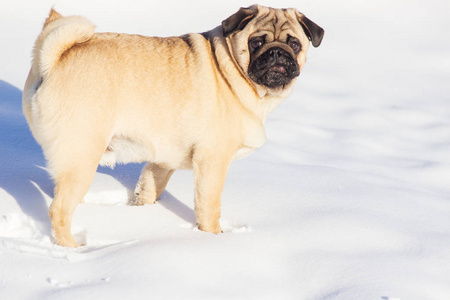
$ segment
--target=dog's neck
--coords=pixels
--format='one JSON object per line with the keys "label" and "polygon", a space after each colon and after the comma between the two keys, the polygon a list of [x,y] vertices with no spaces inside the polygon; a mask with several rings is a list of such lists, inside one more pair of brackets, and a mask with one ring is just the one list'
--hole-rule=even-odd
{"label": "dog's neck", "polygon": [[211,44],[213,56],[214,54],[220,70],[224,78],[228,83],[228,85],[233,92],[239,99],[243,106],[257,116],[264,123],[269,113],[275,109],[292,91],[293,84],[288,88],[277,91],[270,90],[267,87],[255,85],[244,73],[236,61],[228,42],[222,35],[222,27],[220,26],[212,30],[210,34],[206,33],[202,35],[205,37],[210,36],[209,42]]}

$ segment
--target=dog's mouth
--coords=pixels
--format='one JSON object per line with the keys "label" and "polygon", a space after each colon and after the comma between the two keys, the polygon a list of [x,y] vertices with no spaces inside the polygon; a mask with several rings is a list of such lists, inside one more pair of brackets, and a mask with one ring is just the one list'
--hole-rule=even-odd
{"label": "dog's mouth", "polygon": [[299,67],[296,61],[289,53],[278,47],[275,47],[268,50],[257,58],[257,59],[251,62],[249,66],[249,75],[252,80],[259,84],[264,85],[270,88],[274,88],[285,85],[300,74]]}
{"label": "dog's mouth", "polygon": [[266,72],[273,72],[282,74],[287,75],[287,71],[285,67],[280,65],[276,65],[272,67]]}

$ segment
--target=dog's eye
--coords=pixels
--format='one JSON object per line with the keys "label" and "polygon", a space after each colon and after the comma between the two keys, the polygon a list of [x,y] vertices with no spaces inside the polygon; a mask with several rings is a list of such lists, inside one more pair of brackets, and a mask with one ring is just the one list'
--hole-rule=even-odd
{"label": "dog's eye", "polygon": [[254,50],[258,49],[263,43],[261,40],[253,40],[255,41],[251,41],[250,44],[251,48]]}
{"label": "dog's eye", "polygon": [[249,44],[249,50],[250,48],[251,52],[256,53],[259,48],[266,42],[266,36],[268,35],[264,35],[255,37],[249,39],[248,46]]}
{"label": "dog's eye", "polygon": [[300,44],[298,42],[294,41],[290,41],[289,44],[289,46],[295,51],[293,52],[297,52],[300,48]]}

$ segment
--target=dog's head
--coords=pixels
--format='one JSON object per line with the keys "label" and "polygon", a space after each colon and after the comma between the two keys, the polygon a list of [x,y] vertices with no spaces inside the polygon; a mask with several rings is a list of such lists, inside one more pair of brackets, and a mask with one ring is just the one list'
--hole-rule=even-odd
{"label": "dog's head", "polygon": [[282,96],[291,91],[294,83],[306,61],[306,55],[310,41],[314,47],[318,47],[322,41],[324,30],[295,9],[275,9],[256,5],[246,8],[242,8],[236,13],[222,22],[223,34],[230,46],[234,58],[244,73],[255,85],[260,95]]}

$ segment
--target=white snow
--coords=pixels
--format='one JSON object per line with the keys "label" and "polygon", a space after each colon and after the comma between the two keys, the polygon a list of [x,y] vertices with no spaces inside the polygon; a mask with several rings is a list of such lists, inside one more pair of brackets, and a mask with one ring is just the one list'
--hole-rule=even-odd
{"label": "white snow", "polygon": [[449,0],[411,1],[312,1],[261,1],[266,5],[280,7],[295,6],[327,31],[319,49],[311,48],[308,61],[292,96],[270,115],[267,124],[268,143],[250,156],[232,164],[223,194],[222,217],[223,234],[214,235],[198,231],[194,226],[192,172],[176,171],[157,205],[136,207],[126,205],[139,175],[141,165],[118,166],[114,170],[100,168],[85,201],[77,210],[73,222],[73,232],[78,242],[87,245],[76,249],[67,249],[54,245],[47,210],[53,196],[53,184],[45,170],[45,162],[40,148],[33,140],[21,111],[21,92],[30,64],[31,48],[52,5],[64,15],[82,14],[97,24],[97,31],[114,31],[165,36],[210,30],[242,6],[251,5],[253,1],[95,1],[5,0],[0,6],[0,299],[346,299],[408,300],[450,299],[450,35]]}

